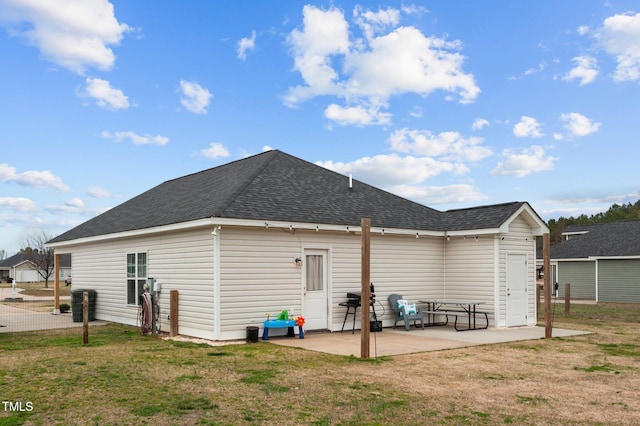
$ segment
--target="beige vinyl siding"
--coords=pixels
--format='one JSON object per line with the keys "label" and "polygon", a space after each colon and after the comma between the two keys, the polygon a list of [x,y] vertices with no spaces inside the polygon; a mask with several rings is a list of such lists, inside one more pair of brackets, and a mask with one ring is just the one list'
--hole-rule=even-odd
{"label": "beige vinyl siding", "polygon": [[[294,259],[303,255],[305,249],[327,250],[329,303],[328,308],[330,330],[340,330],[347,309],[337,305],[345,301],[347,292],[361,290],[361,234],[342,232],[291,231],[280,229],[265,228],[261,229],[224,227],[220,235],[220,268],[221,339],[243,338],[246,325],[261,325],[267,312],[275,316],[282,309],[292,310],[296,316],[303,310],[302,268],[295,266]],[[397,293],[417,302],[420,298],[435,297],[443,281],[442,256],[442,239],[436,238],[375,234],[371,238],[371,281],[375,284],[377,300],[376,312],[380,315],[386,310],[385,316],[378,318],[390,324],[392,319],[387,300],[388,294]]]}
{"label": "beige vinyl siding", "polygon": [[463,236],[452,236],[446,243],[444,290],[439,297],[450,299],[482,301],[486,303],[478,308],[489,313],[490,324],[500,327],[506,326],[506,254],[525,254],[527,259],[527,324],[535,324],[535,242],[530,225],[521,217],[516,217],[509,225],[509,232],[499,235],[478,235],[477,241],[474,234]]}
{"label": "beige vinyl siding", "polygon": [[489,302],[493,301],[494,273],[494,248],[492,236],[479,236],[477,240],[472,236],[465,237],[452,237],[446,244],[446,271],[445,276],[446,282],[443,292],[439,297],[448,299],[469,300],[475,300]]}
{"label": "beige vinyl siding", "polygon": [[[400,294],[411,303],[416,303],[420,300],[437,298],[441,293],[444,285],[444,248],[442,238],[430,237],[423,237],[417,238],[411,235],[373,235],[371,239],[371,279],[375,286],[377,302],[376,312],[383,321],[384,325],[393,325],[393,316],[388,301],[388,295],[395,293]],[[342,324],[345,315],[342,309],[336,319]],[[346,294],[337,295],[344,299]],[[384,316],[379,315],[384,311]]]}
{"label": "beige vinyl siding", "polygon": [[299,315],[301,307],[301,268],[295,265],[294,259],[300,256],[300,246],[299,239],[295,233],[287,233],[281,229],[271,228],[258,229],[252,228],[236,228],[227,226],[218,231],[220,242],[220,338],[224,340],[244,337],[245,327],[251,325],[260,325],[266,318],[266,313],[270,313],[274,318],[282,310],[291,310]]}
{"label": "beige vinyl siding", "polygon": [[[598,260],[598,301],[605,302],[640,303],[640,259],[607,259],[603,260]],[[572,287],[572,298],[573,296],[573,285]]]}
{"label": "beige vinyl siding", "polygon": [[499,294],[495,296],[499,299],[499,310],[497,326],[505,326],[506,308],[506,258],[507,254],[522,254],[526,255],[527,267],[527,324],[532,325],[536,324],[535,284],[536,252],[536,243],[530,226],[523,217],[516,217],[509,225],[509,232],[506,234],[501,234],[499,238],[500,254],[499,268],[500,272],[499,284]]}
{"label": "beige vinyl siding", "polygon": [[558,273],[559,295],[565,295],[565,284],[570,283],[571,299],[586,299],[595,300],[596,272],[595,261],[591,260],[587,261],[558,261]]}
{"label": "beige vinyl siding", "polygon": [[126,253],[148,252],[148,276],[153,277],[162,283],[162,291],[159,298],[161,327],[167,332],[169,325],[167,319],[169,312],[169,292],[174,289],[179,291],[179,322],[181,334],[204,338],[213,338],[213,315],[214,311],[213,294],[213,243],[210,229],[195,230],[111,241],[107,243],[86,244],[72,248],[74,266],[73,289],[93,289],[97,290],[96,317],[100,319],[133,325],[137,324],[138,307],[126,304]]}

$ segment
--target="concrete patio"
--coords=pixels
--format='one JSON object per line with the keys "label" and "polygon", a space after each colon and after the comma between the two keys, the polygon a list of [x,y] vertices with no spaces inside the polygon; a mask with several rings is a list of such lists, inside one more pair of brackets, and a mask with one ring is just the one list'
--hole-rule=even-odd
{"label": "concrete patio", "polygon": [[[388,356],[482,345],[519,341],[541,339],[545,336],[545,327],[521,327],[505,329],[492,329],[457,332],[449,325],[439,327],[429,327],[424,330],[411,328],[408,332],[402,328],[385,328],[380,332],[370,334],[370,357]],[[359,357],[361,352],[361,336],[359,332],[352,333],[346,331],[340,332],[305,333],[305,339],[281,337],[275,337],[268,339],[271,343],[285,346],[298,347],[309,350],[347,356],[352,355]],[[565,337],[589,334],[589,332],[554,328],[552,332],[552,337]]]}

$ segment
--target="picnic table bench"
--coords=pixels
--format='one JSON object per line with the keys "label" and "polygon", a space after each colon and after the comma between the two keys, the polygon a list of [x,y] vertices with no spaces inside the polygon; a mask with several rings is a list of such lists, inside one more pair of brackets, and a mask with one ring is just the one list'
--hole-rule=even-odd
{"label": "picnic table bench", "polygon": [[[486,303],[479,301],[436,300],[420,300],[419,302],[428,305],[422,311],[427,317],[425,326],[447,325],[450,316],[455,318],[454,327],[455,331],[464,331],[482,329],[487,329],[489,324],[488,316],[486,312],[477,310],[477,306]],[[434,319],[437,315],[444,316],[445,322],[438,322]],[[484,323],[481,327],[477,323],[478,315],[481,319],[484,315]],[[458,324],[460,318],[467,318],[466,326]],[[450,309],[446,306],[457,306],[459,309]]]}

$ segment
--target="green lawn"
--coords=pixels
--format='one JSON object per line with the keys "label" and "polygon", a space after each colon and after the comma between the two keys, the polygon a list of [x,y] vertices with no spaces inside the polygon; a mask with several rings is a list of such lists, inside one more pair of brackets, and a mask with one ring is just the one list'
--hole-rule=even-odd
{"label": "green lawn", "polygon": [[565,318],[556,311],[555,326],[595,331],[591,335],[562,339],[547,339],[416,354],[368,360],[324,354],[264,343],[217,346],[164,340],[151,336],[141,337],[137,329],[116,324],[91,328],[89,345],[82,345],[82,329],[0,334],[0,393],[5,409],[0,408],[0,425],[85,425],[215,425],[254,424],[301,425],[492,424],[640,424],[639,398],[640,336],[638,305],[572,305],[572,317]]}

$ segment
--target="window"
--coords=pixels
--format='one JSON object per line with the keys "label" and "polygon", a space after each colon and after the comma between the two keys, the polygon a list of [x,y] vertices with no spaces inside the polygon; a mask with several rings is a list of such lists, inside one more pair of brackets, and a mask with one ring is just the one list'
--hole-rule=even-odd
{"label": "window", "polygon": [[323,291],[323,255],[306,255],[306,291]]}
{"label": "window", "polygon": [[142,252],[140,253],[133,253],[127,254],[127,304],[132,305],[138,305],[139,296],[143,294],[143,287],[146,282],[147,274],[147,252]]}

